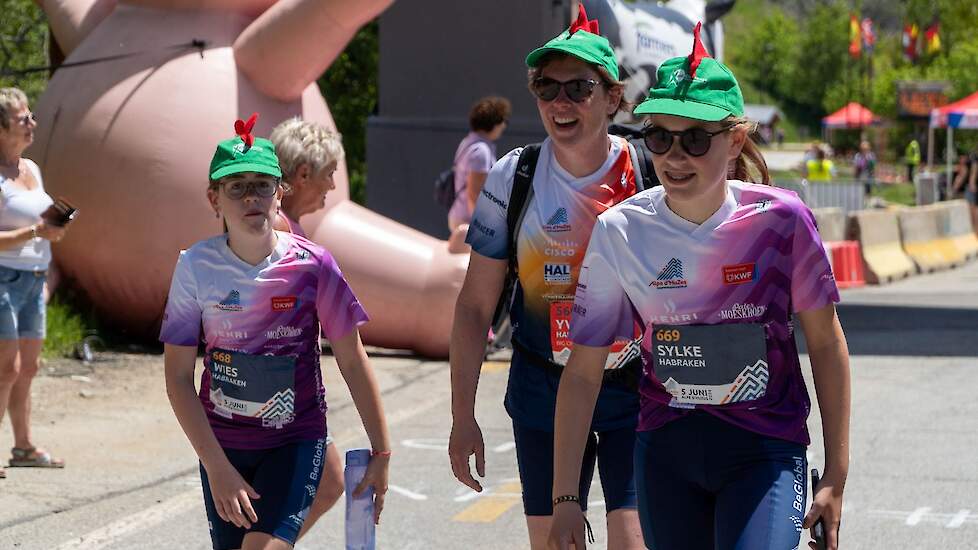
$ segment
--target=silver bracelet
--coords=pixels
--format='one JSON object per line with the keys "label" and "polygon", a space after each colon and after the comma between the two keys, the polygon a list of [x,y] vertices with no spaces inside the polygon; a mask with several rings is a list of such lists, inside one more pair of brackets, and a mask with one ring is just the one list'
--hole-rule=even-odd
{"label": "silver bracelet", "polygon": [[37,239],[38,235],[37,234],[37,225],[35,224],[30,227],[31,231],[32,239]]}

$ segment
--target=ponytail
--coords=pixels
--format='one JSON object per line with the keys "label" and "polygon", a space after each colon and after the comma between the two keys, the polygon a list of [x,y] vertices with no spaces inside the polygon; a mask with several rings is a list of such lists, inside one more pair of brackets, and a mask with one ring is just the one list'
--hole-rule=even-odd
{"label": "ponytail", "polygon": [[747,135],[741,153],[733,162],[732,171],[732,179],[768,185],[772,185],[766,162],[758,147],[749,135]]}

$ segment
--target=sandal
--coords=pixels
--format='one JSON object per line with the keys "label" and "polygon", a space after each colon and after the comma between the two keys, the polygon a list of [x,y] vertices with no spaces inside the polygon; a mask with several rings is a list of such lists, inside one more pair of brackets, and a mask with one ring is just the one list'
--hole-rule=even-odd
{"label": "sandal", "polygon": [[15,447],[11,449],[12,457],[9,461],[9,467],[24,467],[53,468],[57,469],[64,468],[65,464],[64,460],[52,458],[49,452],[39,449],[35,447],[26,449]]}

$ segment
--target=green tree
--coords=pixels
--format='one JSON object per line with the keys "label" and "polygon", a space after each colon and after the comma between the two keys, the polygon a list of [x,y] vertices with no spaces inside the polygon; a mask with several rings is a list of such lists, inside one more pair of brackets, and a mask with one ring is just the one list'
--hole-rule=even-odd
{"label": "green tree", "polygon": [[46,72],[20,73],[23,69],[34,67],[42,67],[47,65],[47,30],[46,19],[42,11],[30,0],[0,0],[0,67],[0,87],[18,87],[28,95],[29,100],[33,103],[44,89],[48,76]]}
{"label": "green tree", "polygon": [[790,61],[796,57],[796,37],[799,28],[794,19],[788,16],[779,8],[773,7],[764,18],[759,21],[751,31],[748,40],[728,42],[728,53],[730,61],[740,79],[747,81],[759,89],[782,100],[789,91],[787,86],[791,67]]}
{"label": "green tree", "polygon": [[319,87],[329,104],[331,112],[338,129],[342,135],[349,175],[350,198],[360,204],[365,204],[366,168],[366,119],[375,111],[378,100],[378,71],[379,59],[378,24],[376,20],[359,30],[350,43],[318,81]]}

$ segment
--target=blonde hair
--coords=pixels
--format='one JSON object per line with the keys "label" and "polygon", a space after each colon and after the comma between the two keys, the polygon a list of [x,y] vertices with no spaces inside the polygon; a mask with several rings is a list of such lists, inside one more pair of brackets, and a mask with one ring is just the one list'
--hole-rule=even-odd
{"label": "blonde hair", "polygon": [[757,123],[749,120],[745,117],[729,117],[725,122],[735,125],[747,125],[744,145],[739,156],[731,162],[728,172],[728,178],[743,181],[771,185],[770,174],[765,160],[756,143],[751,139],[751,134],[756,131]]}
{"label": "blonde hair", "polygon": [[283,122],[274,128],[270,136],[283,174],[283,180],[287,182],[294,176],[301,165],[308,164],[313,174],[320,175],[331,163],[340,161],[345,157],[340,134],[330,130],[320,124],[294,117]]}
{"label": "blonde hair", "polygon": [[10,118],[14,111],[28,105],[28,99],[25,93],[20,89],[13,87],[0,88],[0,125],[5,130],[10,130]]}

